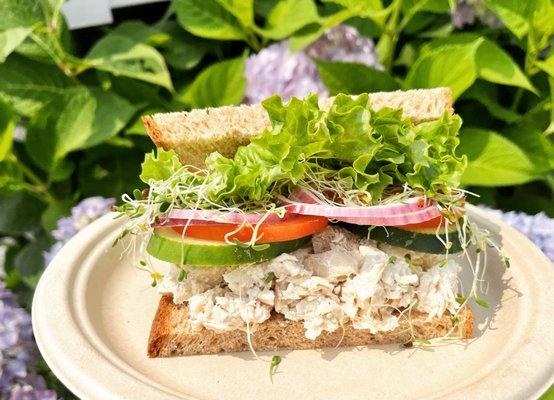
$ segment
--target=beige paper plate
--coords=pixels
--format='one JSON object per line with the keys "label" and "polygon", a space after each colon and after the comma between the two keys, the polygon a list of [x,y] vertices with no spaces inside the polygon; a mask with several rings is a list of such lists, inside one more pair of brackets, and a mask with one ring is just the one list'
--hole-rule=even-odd
{"label": "beige paper plate", "polygon": [[521,234],[471,206],[471,213],[482,226],[502,235],[502,248],[511,259],[511,268],[507,271],[497,257],[490,256],[486,276],[491,283],[486,299],[491,306],[489,311],[476,306],[476,338],[471,341],[426,349],[401,349],[396,345],[368,348],[315,351],[288,351],[278,353],[284,357],[272,385],[268,377],[268,364],[256,360],[248,353],[157,359],[146,358],[147,338],[159,298],[146,275],[133,267],[130,261],[121,257],[121,246],[111,247],[122,223],[108,215],[86,228],[63,248],[43,275],[36,292],[33,307],[33,327],[40,350],[52,370],[75,394],[84,399],[329,399],[535,399],[553,383],[554,374],[554,268],[546,257]]}

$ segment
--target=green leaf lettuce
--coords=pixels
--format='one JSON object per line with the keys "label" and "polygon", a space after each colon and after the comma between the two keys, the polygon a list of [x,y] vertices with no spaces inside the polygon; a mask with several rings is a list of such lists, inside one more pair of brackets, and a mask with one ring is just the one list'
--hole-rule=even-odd
{"label": "green leaf lettuce", "polygon": [[[317,96],[313,94],[304,100],[294,98],[285,104],[277,95],[262,102],[268,113],[272,126],[247,145],[239,148],[232,159],[215,152],[206,158],[206,173],[194,183],[202,186],[202,192],[208,202],[229,205],[271,201],[277,193],[286,195],[296,186],[318,189],[321,184],[342,189],[364,191],[371,204],[387,196],[387,189],[408,186],[432,197],[438,194],[449,194],[460,182],[461,175],[466,165],[466,159],[455,154],[459,141],[457,134],[462,122],[458,116],[445,114],[437,120],[416,125],[399,110],[384,108],[377,111],[372,110],[367,93],[353,98],[347,95],[337,95],[328,111],[320,108]],[[171,176],[183,182],[191,182],[188,176],[191,172],[184,169],[173,175],[180,167],[176,154],[159,149],[157,158],[149,154],[143,166],[142,181],[165,180]],[[185,202],[184,207],[203,203],[196,197]]]}

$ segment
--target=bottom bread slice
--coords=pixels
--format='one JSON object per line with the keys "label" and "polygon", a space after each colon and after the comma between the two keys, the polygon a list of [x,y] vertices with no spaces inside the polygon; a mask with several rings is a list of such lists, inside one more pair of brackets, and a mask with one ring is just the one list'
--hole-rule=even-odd
{"label": "bottom bread slice", "polygon": [[[167,357],[203,354],[213,354],[221,352],[236,352],[248,350],[247,333],[240,330],[221,332],[205,329],[198,332],[192,330],[188,321],[188,308],[186,304],[177,305],[173,303],[171,294],[162,296],[150,333],[147,353],[149,357]],[[318,348],[358,346],[377,344],[406,343],[412,338],[408,321],[404,318],[400,318],[400,326],[392,331],[372,334],[367,330],[355,329],[351,323],[344,324],[344,329],[339,329],[332,333],[324,332],[313,341],[305,337],[303,324],[299,321],[286,320],[282,314],[274,313],[270,319],[259,325],[250,338],[255,350],[266,351],[281,349],[314,349]],[[446,336],[454,325],[449,313],[427,321],[427,314],[412,312],[411,323],[414,336],[420,339],[431,339]],[[465,307],[458,315],[459,324],[451,335],[464,338],[471,338],[473,334],[473,313],[469,307]]]}

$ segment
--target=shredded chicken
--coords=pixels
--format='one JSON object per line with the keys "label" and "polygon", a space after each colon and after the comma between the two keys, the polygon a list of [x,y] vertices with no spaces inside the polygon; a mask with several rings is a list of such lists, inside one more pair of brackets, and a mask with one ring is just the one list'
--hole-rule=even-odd
{"label": "shredded chicken", "polygon": [[372,242],[358,239],[346,230],[336,227],[330,227],[312,238],[313,249],[303,249],[287,254],[283,254],[272,260],[239,268],[195,270],[182,282],[177,282],[178,268],[167,276],[160,286],[160,291],[173,293],[175,304],[188,301],[191,325],[196,331],[205,328],[221,331],[245,329],[247,324],[251,324],[252,328],[270,318],[272,310],[282,314],[289,320],[302,321],[307,338],[314,340],[323,332],[334,332],[343,324],[350,320],[356,329],[367,329],[373,333],[394,330],[399,324],[399,310],[412,306],[417,310],[429,314],[429,318],[442,315],[445,311],[454,312],[459,306],[456,301],[458,265],[451,259],[441,268],[435,259],[428,258],[430,265],[423,269],[408,264],[398,252],[380,249]]}
{"label": "shredded chicken", "polygon": [[429,314],[429,320],[435,316],[441,316],[447,310],[453,314],[459,308],[459,304],[456,299],[456,290],[458,282],[457,275],[462,268],[450,258],[443,267],[436,265],[432,267],[421,276],[419,285],[416,289],[416,293],[418,301],[415,309]]}
{"label": "shredded chicken", "polygon": [[200,268],[188,269],[186,272],[187,279],[180,281],[178,279],[181,269],[175,266],[171,265],[168,272],[164,277],[158,286],[158,291],[162,293],[169,292],[173,293],[173,301],[177,304],[187,301],[193,296],[202,293],[211,288],[220,284],[223,280],[223,275],[226,269],[222,268]]}
{"label": "shredded chicken", "polygon": [[321,253],[308,255],[304,260],[304,267],[313,273],[313,275],[323,278],[333,283],[346,280],[350,276],[357,273],[359,269],[360,260],[357,256],[356,252],[347,252],[343,250],[329,250]]}
{"label": "shredded chicken", "polygon": [[390,331],[398,326],[398,316],[392,314],[395,310],[410,305],[414,295],[414,288],[418,281],[418,276],[410,271],[409,265],[402,261],[396,261],[385,253],[375,248],[367,246],[360,246],[360,253],[365,257],[359,274],[344,284],[342,292],[343,308],[352,321],[354,327],[360,329],[369,329],[373,334],[382,331]]}
{"label": "shredded chicken", "polygon": [[315,254],[324,252],[330,250],[342,249],[348,252],[356,251],[360,241],[357,236],[344,228],[333,226],[329,226],[323,231],[313,236],[312,241],[313,250]]}
{"label": "shredded chicken", "polygon": [[222,276],[227,286],[214,288],[198,294],[189,299],[189,312],[192,329],[199,330],[203,327],[220,331],[225,331],[237,329],[243,329],[246,323],[259,324],[268,319],[274,306],[275,294],[271,289],[269,284],[265,284],[265,278],[268,272],[260,264],[244,268],[230,269]]}
{"label": "shredded chicken", "polygon": [[[323,331],[333,332],[339,327],[342,314],[339,297],[333,291],[334,285],[326,279],[315,275],[304,267],[298,258],[293,255],[283,254],[268,263],[267,268],[274,273],[276,279],[275,288],[276,297],[275,302],[275,311],[284,314],[286,319],[303,321],[307,337],[313,340]],[[304,260],[308,260],[309,256]]]}

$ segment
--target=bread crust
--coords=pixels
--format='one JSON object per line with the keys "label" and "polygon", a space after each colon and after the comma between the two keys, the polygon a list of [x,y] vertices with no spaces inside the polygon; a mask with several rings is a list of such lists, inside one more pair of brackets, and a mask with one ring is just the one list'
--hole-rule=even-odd
{"label": "bread crust", "polygon": [[[198,332],[192,331],[188,322],[188,308],[186,304],[177,305],[173,303],[171,294],[162,295],[151,329],[147,352],[149,357],[167,357],[203,354],[214,354],[222,352],[236,352],[249,350],[246,333],[240,330],[221,332],[205,329]],[[269,351],[291,349],[316,349],[320,348],[361,346],[377,344],[405,343],[411,340],[407,321],[401,318],[400,327],[390,332],[380,332],[374,335],[365,330],[356,329],[348,322],[343,328],[332,333],[324,332],[315,340],[307,339],[304,334],[304,328],[301,322],[286,320],[283,315],[274,313],[269,320],[259,325],[251,337],[253,348],[258,351]],[[445,336],[454,325],[449,315],[427,321],[427,315],[420,313],[412,312],[412,324],[416,337],[423,339],[430,339]],[[460,331],[456,330],[453,335],[467,339],[473,337],[473,313],[469,307],[465,307],[459,314],[460,324]]]}
{"label": "bread crust", "polygon": [[147,115],[141,117],[141,120],[146,129],[149,136],[156,146],[156,147],[160,147],[168,150],[168,144],[164,140],[164,136],[158,127],[152,116]]}

